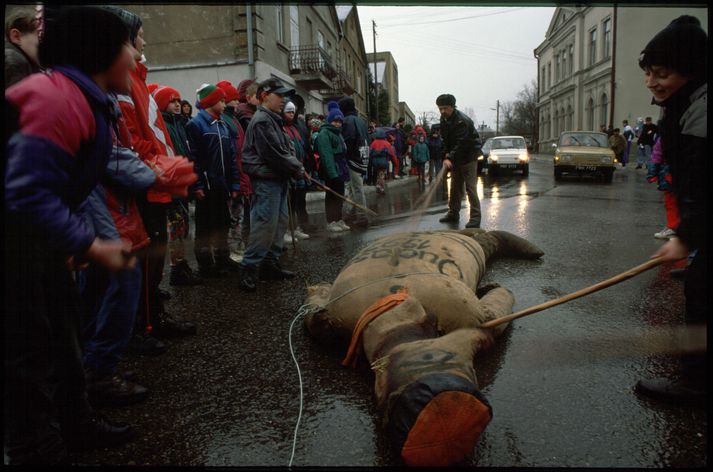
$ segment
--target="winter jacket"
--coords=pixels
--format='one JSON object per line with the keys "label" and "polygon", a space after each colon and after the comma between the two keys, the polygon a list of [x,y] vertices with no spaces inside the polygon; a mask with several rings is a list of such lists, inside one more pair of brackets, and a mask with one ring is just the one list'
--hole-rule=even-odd
{"label": "winter jacket", "polygon": [[385,132],[382,130],[377,130],[374,134],[374,139],[370,146],[370,158],[372,165],[375,169],[388,169],[388,164],[390,160],[394,166],[394,173],[397,174],[399,170],[399,162],[397,157],[391,144],[387,141]]}
{"label": "winter jacket", "polygon": [[358,116],[354,101],[351,97],[345,97],[338,101],[340,109],[344,115],[344,119],[341,131],[345,143],[347,147],[347,162],[350,169],[363,175],[367,173],[369,154],[369,145],[368,126],[366,122]]}
{"label": "winter jacket", "polygon": [[320,175],[323,179],[328,180],[340,179],[346,182],[350,179],[346,158],[346,154],[347,148],[342,137],[340,128],[336,128],[330,123],[324,123],[321,127],[315,142],[316,151],[318,152],[320,161]]}
{"label": "winter jacket", "polygon": [[186,129],[187,122],[183,116],[167,112],[162,112],[162,116],[173,145],[175,155],[190,157],[190,149],[187,136]]}
{"label": "winter jacket", "polygon": [[226,107],[224,113],[225,117],[224,120],[229,126],[234,133],[236,133],[237,138],[236,143],[236,162],[240,175],[240,191],[242,195],[247,196],[254,194],[249,177],[243,168],[242,157],[242,149],[245,138],[245,132],[237,117],[237,112],[231,107]]}
{"label": "winter jacket", "polygon": [[39,66],[31,59],[21,49],[6,38],[5,41],[5,61],[4,65],[5,73],[5,89],[20,81],[31,74],[39,72],[40,70]]}
{"label": "winter jacket", "polygon": [[[122,117],[119,117],[117,129],[120,136],[114,135],[114,144],[111,156],[100,182],[88,196],[84,210],[85,221],[94,231],[96,236],[103,239],[116,240],[121,239],[131,243],[131,251],[135,252],[149,245],[150,241],[136,203],[136,195],[146,190],[156,182],[156,174],[139,157],[135,152],[125,146],[131,142],[131,136]],[[115,104],[118,111],[119,104]]]}
{"label": "winter jacket", "polygon": [[[173,145],[162,116],[153,98],[149,93],[145,82],[147,71],[146,67],[137,61],[135,70],[130,70],[131,84],[130,96],[124,95],[118,95],[121,110],[132,137],[131,147],[137,152],[142,159],[150,165],[155,163],[155,156],[160,155],[174,156]],[[147,201],[157,203],[169,203],[173,200],[169,193],[155,191],[150,189],[147,193]]]}
{"label": "winter jacket", "polygon": [[655,124],[651,123],[652,124],[644,124],[639,135],[638,142],[639,146],[645,145],[649,145],[654,146],[655,138],[658,132],[658,128]]}
{"label": "winter jacket", "polygon": [[346,155],[349,168],[363,175],[366,174],[368,166],[368,156],[369,142],[366,122],[354,112],[345,116],[342,129],[342,135],[347,147],[347,151]]}
{"label": "winter jacket", "polygon": [[69,255],[83,255],[95,239],[95,234],[81,216],[81,206],[104,174],[111,155],[112,147],[111,129],[116,118],[110,98],[92,79],[76,68],[68,66],[58,66],[47,74],[35,74],[6,90],[6,100],[18,113],[18,130],[10,137],[6,147],[5,196],[6,222],[8,227],[43,241],[59,253]]}
{"label": "winter jacket", "polygon": [[430,137],[427,142],[429,149],[430,160],[440,160],[442,157],[443,141],[439,136],[438,138]]}
{"label": "winter jacket", "polygon": [[671,192],[673,190],[671,184],[672,180],[670,172],[670,166],[665,161],[663,157],[662,146],[661,139],[657,139],[652,149],[651,160],[647,165],[647,181],[651,183],[656,182],[658,190]]}
{"label": "winter jacket", "polygon": [[240,176],[236,160],[236,154],[237,136],[233,134],[226,122],[213,116],[205,110],[200,110],[198,114],[188,123],[186,129],[190,150],[190,158],[194,165],[194,169],[199,179],[193,187],[193,191],[201,190],[215,192],[229,198],[231,191],[240,191]]}
{"label": "winter jacket", "polygon": [[257,111],[257,107],[251,104],[242,102],[238,104],[236,113],[238,120],[240,124],[243,128],[243,130],[247,131],[248,126],[251,120]]}
{"label": "winter jacket", "polygon": [[449,154],[449,159],[455,165],[463,165],[474,161],[481,154],[481,150],[482,143],[472,120],[458,109],[454,109],[452,115],[448,118],[442,117],[440,122],[441,124],[441,134],[443,141],[443,155]]}
{"label": "winter jacket", "polygon": [[610,148],[614,151],[616,158],[620,160],[622,156],[626,150],[627,142],[623,136],[615,134],[608,138],[608,144]]}
{"label": "winter jacket", "polygon": [[[294,123],[289,125],[285,124],[284,128],[283,128],[291,140],[296,153],[296,158],[304,165],[307,157],[305,152],[304,143],[302,139],[302,135]],[[295,183],[296,188],[305,188],[307,187],[305,179],[295,179]]]}
{"label": "winter jacket", "polygon": [[296,152],[291,141],[283,129],[283,121],[280,115],[264,107],[260,106],[248,125],[245,135],[245,142],[243,146],[243,167],[250,177],[277,180],[285,180],[291,177],[300,178],[304,173],[304,167],[296,157]]}
{"label": "winter jacket", "polygon": [[430,160],[430,155],[429,150],[427,144],[419,142],[413,146],[412,155],[412,159],[414,163],[419,164],[424,164]]}
{"label": "winter jacket", "polygon": [[709,175],[706,171],[706,163],[709,150],[707,140],[707,84],[690,81],[686,84],[664,102],[659,104],[665,109],[659,126],[664,159],[669,164],[673,185],[673,190],[676,196],[680,213],[680,223],[675,233],[689,249],[707,249],[709,243],[707,239],[706,203],[708,199],[708,181]]}

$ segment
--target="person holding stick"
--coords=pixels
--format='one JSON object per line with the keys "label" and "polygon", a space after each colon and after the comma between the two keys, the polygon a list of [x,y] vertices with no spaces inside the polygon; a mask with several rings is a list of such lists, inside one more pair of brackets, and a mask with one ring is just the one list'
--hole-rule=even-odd
{"label": "person holding stick", "polygon": [[472,120],[456,108],[456,100],[454,96],[449,94],[443,94],[437,98],[436,103],[441,114],[441,131],[443,139],[443,165],[447,171],[451,171],[452,179],[448,213],[438,221],[445,223],[458,223],[464,185],[470,206],[470,218],[465,228],[479,228],[481,221],[481,209],[476,187],[477,177],[477,164],[476,159],[480,154],[481,140]]}
{"label": "person holding stick", "polygon": [[[705,326],[708,309],[707,292],[709,256],[709,246],[707,228],[708,174],[706,170],[707,150],[707,35],[695,17],[684,15],[674,20],[648,43],[639,58],[639,66],[644,70],[646,87],[653,93],[653,103],[663,108],[663,116],[659,124],[663,155],[670,166],[673,190],[679,207],[680,221],[673,236],[653,255],[667,261],[676,261],[686,258],[692,250],[698,250],[685,275],[685,321],[688,326]],[[702,404],[705,400],[706,363],[705,354],[687,354],[681,357],[679,374],[676,379],[661,378],[640,380],[635,387],[637,394],[681,405]]]}

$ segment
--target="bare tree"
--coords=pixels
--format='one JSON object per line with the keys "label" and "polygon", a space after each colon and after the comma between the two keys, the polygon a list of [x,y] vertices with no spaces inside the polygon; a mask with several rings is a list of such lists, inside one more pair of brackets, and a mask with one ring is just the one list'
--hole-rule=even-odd
{"label": "bare tree", "polygon": [[537,136],[537,87],[536,83],[533,79],[529,84],[525,84],[514,101],[501,104],[502,131],[507,134],[516,135],[520,135],[530,137],[535,143]]}

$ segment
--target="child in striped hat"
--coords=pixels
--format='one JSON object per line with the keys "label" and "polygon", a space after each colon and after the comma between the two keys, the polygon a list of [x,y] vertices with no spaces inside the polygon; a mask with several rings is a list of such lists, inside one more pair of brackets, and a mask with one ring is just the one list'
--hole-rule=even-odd
{"label": "child in striped hat", "polygon": [[205,84],[197,90],[197,100],[201,111],[187,124],[187,131],[191,157],[195,167],[195,171],[199,178],[193,189],[196,200],[196,225],[194,250],[201,277],[225,277],[230,272],[238,272],[238,264],[231,259],[228,241],[228,235],[230,224],[230,214],[227,200],[238,198],[240,189],[240,173],[236,164],[237,145],[235,136],[223,117],[226,95],[222,89],[212,84]]}

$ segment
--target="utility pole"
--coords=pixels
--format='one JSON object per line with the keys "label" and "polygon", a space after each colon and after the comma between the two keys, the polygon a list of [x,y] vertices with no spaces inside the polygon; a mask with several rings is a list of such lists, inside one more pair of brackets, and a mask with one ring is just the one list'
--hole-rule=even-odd
{"label": "utility pole", "polygon": [[499,132],[499,100],[497,100],[496,103],[496,107],[495,109],[491,108],[489,109],[497,111],[496,112],[496,125],[495,136],[498,136]]}
{"label": "utility pole", "polygon": [[379,109],[378,96],[379,98],[378,89],[377,67],[376,50],[376,25],[374,20],[372,20],[373,36],[373,49],[374,71],[374,82],[375,104],[375,108],[374,112],[375,120],[378,125],[379,122]]}

